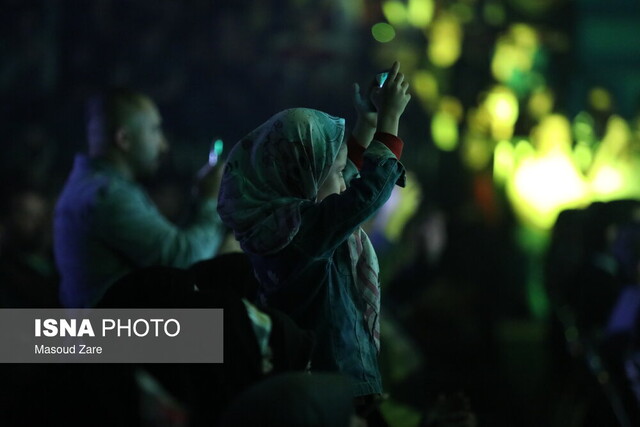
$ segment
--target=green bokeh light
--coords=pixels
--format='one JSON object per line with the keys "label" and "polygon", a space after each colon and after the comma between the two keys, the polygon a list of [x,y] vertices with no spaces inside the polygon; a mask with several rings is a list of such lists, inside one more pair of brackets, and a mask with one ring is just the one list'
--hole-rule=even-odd
{"label": "green bokeh light", "polygon": [[386,43],[392,41],[395,37],[396,33],[394,27],[387,23],[377,23],[371,27],[371,32],[375,40],[381,43]]}
{"label": "green bokeh light", "polygon": [[437,147],[444,151],[452,151],[457,148],[459,137],[458,127],[455,118],[449,114],[442,112],[437,112],[434,116],[431,122],[431,130],[433,141]]}

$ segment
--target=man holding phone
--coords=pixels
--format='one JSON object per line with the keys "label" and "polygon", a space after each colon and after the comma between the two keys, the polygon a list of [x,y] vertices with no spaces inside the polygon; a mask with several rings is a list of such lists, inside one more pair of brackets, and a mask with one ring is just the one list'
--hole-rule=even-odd
{"label": "man holding phone", "polygon": [[218,191],[220,184],[220,166],[206,164],[200,172],[196,193],[196,209],[190,222],[185,228],[179,228],[164,218],[149,198],[140,184],[140,180],[156,173],[162,157],[170,148],[162,132],[160,112],[149,96],[126,89],[113,89],[92,99],[88,104],[87,126],[89,149],[88,155],[79,154],[56,206],[54,222],[54,246],[56,263],[61,275],[60,296],[62,306],[80,308],[94,306],[110,286],[121,277],[138,268],[159,265],[185,268],[198,261],[215,256],[226,232],[216,212]]}

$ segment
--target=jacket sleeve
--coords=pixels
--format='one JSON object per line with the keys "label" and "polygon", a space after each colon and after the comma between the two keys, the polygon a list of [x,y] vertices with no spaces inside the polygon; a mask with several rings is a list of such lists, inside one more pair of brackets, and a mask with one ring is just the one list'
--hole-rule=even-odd
{"label": "jacket sleeve", "polygon": [[94,227],[99,237],[105,244],[121,254],[137,266],[161,265],[185,268],[198,261],[214,256],[223,240],[224,228],[216,211],[216,202],[212,200],[199,205],[190,224],[184,228],[179,228],[164,217],[144,192],[139,188],[132,186],[122,186],[118,185],[106,190],[96,202]]}
{"label": "jacket sleeve", "polygon": [[303,218],[302,225],[293,243],[297,248],[308,256],[315,257],[324,257],[328,256],[363,223],[369,219],[388,200],[395,185],[404,186],[405,176],[405,170],[392,151],[382,142],[374,140],[364,153],[362,165],[359,176],[354,177],[349,183],[347,189],[341,194],[330,195],[319,204],[311,203],[305,207],[302,213]]}

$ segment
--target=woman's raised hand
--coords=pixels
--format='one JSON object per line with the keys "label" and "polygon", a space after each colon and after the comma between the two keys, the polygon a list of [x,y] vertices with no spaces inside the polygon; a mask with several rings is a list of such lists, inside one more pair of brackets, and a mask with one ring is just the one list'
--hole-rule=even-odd
{"label": "woman's raised hand", "polygon": [[393,65],[385,82],[382,87],[376,90],[373,96],[373,101],[378,111],[378,120],[377,129],[378,131],[397,135],[399,120],[412,96],[408,92],[409,84],[405,79],[403,74],[399,72],[400,64],[396,61]]}

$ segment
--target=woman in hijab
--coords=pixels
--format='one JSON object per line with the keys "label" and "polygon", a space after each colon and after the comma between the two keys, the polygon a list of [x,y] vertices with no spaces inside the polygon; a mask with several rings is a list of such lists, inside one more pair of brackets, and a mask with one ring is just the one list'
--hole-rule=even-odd
{"label": "woman in hijab", "polygon": [[276,114],[240,141],[229,154],[221,186],[218,210],[224,223],[233,230],[244,251],[249,254],[258,281],[260,303],[285,311],[303,328],[315,331],[317,343],[311,362],[311,371],[337,371],[350,377],[357,408],[363,411],[378,402],[382,387],[377,357],[379,350],[379,301],[378,261],[372,245],[361,226],[387,201],[395,184],[404,185],[405,170],[399,161],[403,143],[397,136],[399,120],[409,100],[408,85],[395,62],[385,82],[370,92],[374,108],[368,112],[357,87],[355,101],[358,117],[353,136],[345,143],[345,121],[318,110],[301,108],[289,109]]}

